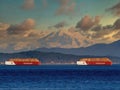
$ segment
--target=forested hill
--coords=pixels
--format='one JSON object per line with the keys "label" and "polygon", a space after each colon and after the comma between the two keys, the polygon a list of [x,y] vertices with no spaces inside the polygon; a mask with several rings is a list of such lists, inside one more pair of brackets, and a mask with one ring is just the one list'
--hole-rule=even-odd
{"label": "forested hill", "polygon": [[[0,53],[0,61],[5,61],[11,58],[35,58],[39,59],[42,63],[43,64],[75,64],[77,60],[81,59],[79,58],[90,57],[100,57],[98,56],[80,56],[68,54],[54,53],[45,52],[33,51],[29,51],[27,52],[13,53],[8,54],[6,53]],[[103,57],[108,57],[115,63],[120,63],[120,58],[119,57],[105,56]]]}

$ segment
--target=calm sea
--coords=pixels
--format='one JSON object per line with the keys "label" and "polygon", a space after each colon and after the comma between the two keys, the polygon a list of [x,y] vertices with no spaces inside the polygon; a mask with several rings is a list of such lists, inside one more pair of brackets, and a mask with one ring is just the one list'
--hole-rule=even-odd
{"label": "calm sea", "polygon": [[120,65],[104,66],[86,66],[68,65],[43,65],[39,66],[0,66],[0,90],[120,90]]}

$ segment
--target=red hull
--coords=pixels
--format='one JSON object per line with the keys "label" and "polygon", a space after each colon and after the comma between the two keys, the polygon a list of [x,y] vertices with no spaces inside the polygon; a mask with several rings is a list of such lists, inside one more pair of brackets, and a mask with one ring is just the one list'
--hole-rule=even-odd
{"label": "red hull", "polygon": [[15,62],[14,60],[15,65],[40,65],[40,62]]}
{"label": "red hull", "polygon": [[112,65],[112,62],[108,62],[100,61],[86,61],[87,65]]}
{"label": "red hull", "polygon": [[24,58],[26,59],[22,58],[24,59],[18,58],[14,58],[16,59],[11,59],[5,62],[6,65],[40,65],[41,63],[38,59],[34,58]]}

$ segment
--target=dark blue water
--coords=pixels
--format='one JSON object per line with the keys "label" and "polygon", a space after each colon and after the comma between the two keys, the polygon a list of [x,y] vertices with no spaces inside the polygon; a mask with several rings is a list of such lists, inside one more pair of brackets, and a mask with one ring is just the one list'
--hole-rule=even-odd
{"label": "dark blue water", "polygon": [[41,66],[0,66],[0,90],[120,90],[120,65],[106,66],[86,66],[68,65],[52,65],[46,66],[48,65],[43,65]]}

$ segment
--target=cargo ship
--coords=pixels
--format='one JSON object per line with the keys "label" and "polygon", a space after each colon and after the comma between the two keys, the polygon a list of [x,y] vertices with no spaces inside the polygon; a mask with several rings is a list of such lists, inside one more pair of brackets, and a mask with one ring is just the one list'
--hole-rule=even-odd
{"label": "cargo ship", "polygon": [[19,58],[13,58],[15,59],[10,59],[6,61],[5,60],[5,65],[40,65],[41,63],[38,59],[34,58],[21,58],[23,59]]}
{"label": "cargo ship", "polygon": [[84,58],[80,59],[78,62],[77,60],[77,65],[112,65],[112,61],[108,58]]}

